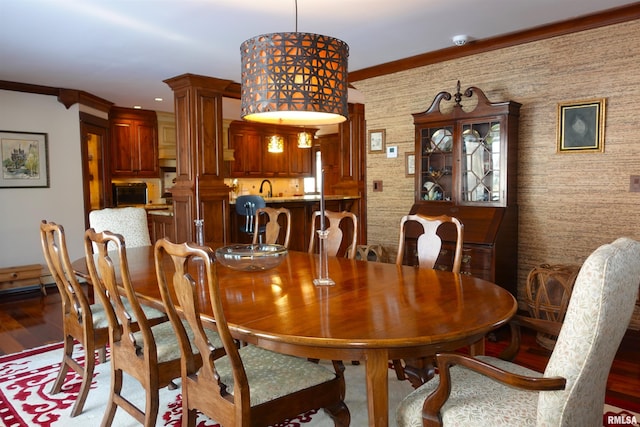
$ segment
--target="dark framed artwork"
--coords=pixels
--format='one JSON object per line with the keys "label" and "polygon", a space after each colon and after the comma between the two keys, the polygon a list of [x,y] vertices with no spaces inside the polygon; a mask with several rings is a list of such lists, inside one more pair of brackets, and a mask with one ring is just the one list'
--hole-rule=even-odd
{"label": "dark framed artwork", "polygon": [[583,101],[577,101],[558,104],[557,152],[561,153],[570,152],[583,152],[587,151],[598,152],[604,152],[605,101],[604,97],[603,99],[599,99]]}
{"label": "dark framed artwork", "polygon": [[0,131],[0,162],[1,166],[0,177],[0,188],[44,188],[49,187],[47,147],[47,133],[41,133],[10,131]]}

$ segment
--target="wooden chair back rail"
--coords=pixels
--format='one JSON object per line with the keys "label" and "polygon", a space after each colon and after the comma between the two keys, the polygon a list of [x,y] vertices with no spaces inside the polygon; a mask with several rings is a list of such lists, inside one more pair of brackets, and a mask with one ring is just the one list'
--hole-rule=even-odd
{"label": "wooden chair back rail", "polygon": [[400,236],[396,261],[397,264],[402,264],[404,256],[405,244],[405,227],[407,222],[412,221],[419,223],[423,229],[423,233],[417,238],[417,254],[419,266],[423,268],[434,268],[442,247],[442,241],[440,237],[437,233],[439,226],[445,223],[451,223],[455,225],[457,236],[453,261],[452,271],[456,273],[460,272],[462,261],[462,255],[464,228],[457,218],[445,215],[435,216],[431,217],[418,214],[413,215],[407,215],[402,218],[400,224]]}
{"label": "wooden chair back rail", "polygon": [[[58,393],[64,384],[69,367],[82,377],[80,390],[70,416],[74,417],[81,413],[89,391],[95,365],[95,350],[99,349],[99,362],[106,362],[106,354],[105,347],[108,342],[108,328],[94,326],[93,310],[100,310],[100,306],[92,306],[77,279],[69,258],[64,230],[61,225],[43,220],[40,226],[40,237],[42,248],[46,263],[59,291],[61,302],[63,321],[63,358],[58,375],[51,390],[52,395]],[[84,347],[84,364],[79,363],[72,357],[75,339]]]}
{"label": "wooden chair back rail", "polygon": [[[357,248],[357,231],[358,221],[356,215],[351,212],[345,211],[339,212],[325,211],[325,217],[328,221],[324,224],[329,233],[326,241],[326,245],[329,256],[345,256],[350,259],[355,259]],[[317,232],[319,228],[317,224],[321,215],[321,211],[315,211],[312,216],[311,225],[312,223],[309,247],[308,252],[312,253],[316,251],[316,243],[318,239]],[[345,242],[343,228],[347,230],[351,230],[351,240]],[[350,222],[350,226],[341,226],[343,220]]]}
{"label": "wooden chair back rail", "polygon": [[[274,244],[280,241],[282,245],[288,248],[289,246],[291,227],[291,214],[289,209],[281,207],[277,209],[268,207],[256,209],[255,222],[253,232],[253,244],[259,243],[260,237],[260,226],[262,217],[266,217],[267,221],[264,228],[264,238],[262,243],[270,244]],[[282,240],[279,239],[282,227],[279,221],[280,217],[284,218],[284,236]]]}

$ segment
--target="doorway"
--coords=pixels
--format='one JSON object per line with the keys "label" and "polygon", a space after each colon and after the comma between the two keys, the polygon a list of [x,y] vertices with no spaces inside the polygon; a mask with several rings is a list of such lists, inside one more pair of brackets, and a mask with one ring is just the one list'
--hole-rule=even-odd
{"label": "doorway", "polygon": [[85,228],[89,227],[88,217],[91,210],[100,209],[110,205],[111,200],[107,176],[106,173],[105,151],[107,147],[108,129],[108,121],[85,113],[80,113],[81,151],[82,158],[83,190],[85,224]]}

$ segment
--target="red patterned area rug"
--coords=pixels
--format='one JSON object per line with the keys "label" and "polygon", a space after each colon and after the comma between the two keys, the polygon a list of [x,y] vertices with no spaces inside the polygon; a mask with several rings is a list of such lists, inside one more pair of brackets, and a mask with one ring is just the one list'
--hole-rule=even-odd
{"label": "red patterned area rug", "polygon": [[[13,427],[64,427],[100,425],[104,411],[110,385],[110,374],[109,363],[97,363],[92,384],[82,413],[71,419],[70,414],[80,387],[80,377],[72,372],[68,374],[66,385],[60,393],[53,395],[49,393],[58,372],[62,355],[62,344],[54,344],[11,355],[0,357],[0,426]],[[355,427],[367,425],[366,393],[364,379],[364,369],[362,365],[355,366],[348,363],[346,367],[345,375],[347,387],[346,402],[350,410],[352,419],[351,425]],[[161,406],[156,426],[181,426],[181,397],[179,388],[171,391],[166,388],[162,389],[160,395]],[[305,427],[334,426],[333,421],[322,411],[311,411],[277,425],[279,427]],[[391,425],[395,425],[394,412],[398,402],[413,389],[407,381],[398,381],[395,377],[395,371],[389,369],[389,404]],[[136,396],[133,401],[144,407],[144,392],[137,382],[125,375],[124,392],[127,396]],[[140,426],[137,422],[122,410],[118,409],[113,423],[114,427]],[[216,427],[220,425],[214,421],[201,415],[197,421],[197,427]]]}
{"label": "red patterned area rug", "polygon": [[[99,425],[102,419],[110,384],[109,363],[97,363],[93,382],[82,413],[71,419],[70,413],[80,387],[80,377],[73,372],[68,374],[66,385],[60,393],[53,395],[49,393],[58,371],[62,354],[62,344],[54,344],[11,355],[0,357],[0,425],[8,427],[57,427]],[[347,388],[346,402],[352,414],[352,427],[367,426],[366,393],[364,379],[364,367],[347,364],[345,373]],[[165,388],[160,393],[161,407],[156,426],[181,426],[181,400],[180,389],[171,391]],[[640,414],[606,404],[603,413],[603,426],[638,426]],[[390,425],[395,426],[394,410],[400,400],[412,390],[408,381],[397,381],[394,370],[389,369],[389,393]],[[277,425],[277,427],[308,427],[333,426],[333,422],[321,411],[311,411]],[[127,396],[136,396],[131,399],[143,408],[144,392],[136,381],[125,376],[124,390]],[[126,427],[140,425],[122,410],[118,409],[113,423],[113,427]],[[197,427],[219,427],[216,422],[201,415],[197,421]]]}

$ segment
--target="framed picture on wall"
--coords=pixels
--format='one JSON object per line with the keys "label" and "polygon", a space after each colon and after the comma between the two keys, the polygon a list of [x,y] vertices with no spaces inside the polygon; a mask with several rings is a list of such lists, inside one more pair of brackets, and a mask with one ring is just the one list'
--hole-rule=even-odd
{"label": "framed picture on wall", "polygon": [[0,188],[36,188],[49,187],[47,148],[47,133],[34,133],[14,131],[0,131],[0,162],[1,166],[0,177]]}
{"label": "framed picture on wall", "polygon": [[558,104],[558,111],[557,146],[557,152],[582,152],[587,151],[600,152],[604,151],[605,100],[606,99],[594,99],[596,100],[578,101]]}
{"label": "framed picture on wall", "polygon": [[409,152],[405,153],[405,174],[407,177],[416,175],[415,174],[415,153],[413,152]]}
{"label": "framed picture on wall", "polygon": [[369,146],[368,153],[385,153],[385,129],[379,129],[377,130],[370,130],[368,134],[369,138],[368,144]]}

